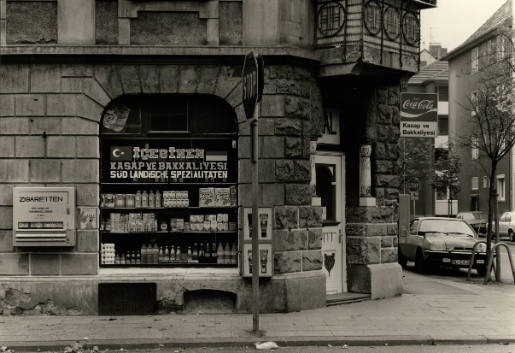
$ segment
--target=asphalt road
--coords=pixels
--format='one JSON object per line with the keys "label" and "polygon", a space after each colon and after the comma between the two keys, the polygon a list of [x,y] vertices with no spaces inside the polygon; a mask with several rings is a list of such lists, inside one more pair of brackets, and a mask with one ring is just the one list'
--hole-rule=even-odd
{"label": "asphalt road", "polygon": [[[254,346],[238,347],[225,347],[213,348],[209,347],[191,348],[168,348],[141,350],[100,350],[99,353],[237,353],[260,352],[297,353],[335,353],[339,352],[344,353],[515,353],[515,345],[506,345],[491,344],[487,345],[465,345],[461,346],[455,345],[429,346],[391,346],[369,347],[335,346],[327,346],[285,347],[281,347],[275,350],[257,350]],[[63,353],[63,351],[48,351],[48,353]],[[29,353],[44,353],[43,351]],[[89,350],[85,350],[84,353],[89,353]]]}

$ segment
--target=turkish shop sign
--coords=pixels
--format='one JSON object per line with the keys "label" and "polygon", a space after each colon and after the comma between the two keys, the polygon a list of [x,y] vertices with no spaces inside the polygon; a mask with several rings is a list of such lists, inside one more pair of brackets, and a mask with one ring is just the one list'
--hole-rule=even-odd
{"label": "turkish shop sign", "polygon": [[112,146],[110,149],[110,160],[109,175],[110,179],[129,179],[133,181],[152,181],[161,182],[170,180],[179,181],[219,180],[224,181],[228,178],[227,163],[227,152],[223,151],[207,151],[203,149],[195,148],[177,148],[173,147],[163,148],[145,148],[133,146]]}
{"label": "turkish shop sign", "polygon": [[400,137],[420,137],[433,138],[437,137],[438,125],[437,94],[431,93],[401,93],[400,126]]}

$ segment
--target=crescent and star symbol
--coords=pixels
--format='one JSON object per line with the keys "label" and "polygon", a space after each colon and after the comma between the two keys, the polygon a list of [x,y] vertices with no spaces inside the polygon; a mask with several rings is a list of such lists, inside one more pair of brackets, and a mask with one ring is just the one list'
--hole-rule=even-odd
{"label": "crescent and star symbol", "polygon": [[118,158],[126,153],[124,153],[124,152],[117,148],[115,149],[114,149],[112,153],[114,157]]}

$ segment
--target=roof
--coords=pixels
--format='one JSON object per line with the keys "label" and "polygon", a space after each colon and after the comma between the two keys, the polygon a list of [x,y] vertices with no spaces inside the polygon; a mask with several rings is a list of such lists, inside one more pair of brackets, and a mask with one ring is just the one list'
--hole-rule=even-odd
{"label": "roof", "polygon": [[440,81],[438,82],[448,81],[449,67],[448,62],[439,60],[428,65],[423,68],[416,74],[409,79],[408,84],[423,84],[427,82],[433,82]]}
{"label": "roof", "polygon": [[500,27],[504,22],[512,17],[512,0],[507,0],[500,8],[463,43],[455,49],[446,55],[443,59],[448,60],[453,58],[462,53],[477,43],[481,38],[490,33],[494,30]]}

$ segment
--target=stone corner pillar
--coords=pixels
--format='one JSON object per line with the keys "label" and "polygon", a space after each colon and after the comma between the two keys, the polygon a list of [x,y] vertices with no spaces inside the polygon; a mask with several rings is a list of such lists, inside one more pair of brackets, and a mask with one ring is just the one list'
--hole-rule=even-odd
{"label": "stone corner pillar", "polygon": [[368,145],[362,145],[360,149],[359,175],[360,187],[360,191],[359,206],[364,207],[376,207],[376,198],[372,196],[371,192],[372,188],[371,166],[371,162],[370,158],[372,153],[372,146],[367,144]]}

